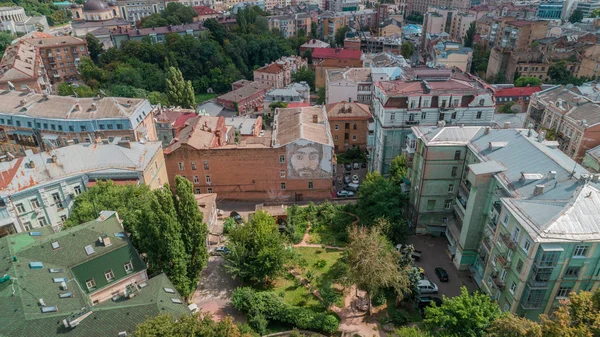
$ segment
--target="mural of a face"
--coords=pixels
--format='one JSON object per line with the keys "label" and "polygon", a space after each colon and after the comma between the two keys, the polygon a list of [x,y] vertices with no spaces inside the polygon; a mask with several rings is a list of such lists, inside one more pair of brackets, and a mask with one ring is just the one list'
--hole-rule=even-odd
{"label": "mural of a face", "polygon": [[323,149],[321,144],[309,143],[305,145],[301,145],[295,144],[288,148],[288,154],[289,162],[288,173],[290,178],[304,179],[319,178],[324,178],[328,176],[328,172],[323,169],[321,163],[323,159]]}

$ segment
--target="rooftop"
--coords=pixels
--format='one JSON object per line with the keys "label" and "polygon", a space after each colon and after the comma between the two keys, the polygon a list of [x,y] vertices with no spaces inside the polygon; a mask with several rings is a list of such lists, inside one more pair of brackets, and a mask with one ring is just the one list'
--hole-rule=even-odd
{"label": "rooftop", "polygon": [[319,40],[315,39],[311,39],[299,47],[302,48],[328,48],[330,47],[329,43]]}
{"label": "rooftop", "polygon": [[106,118],[127,118],[136,111],[141,108],[146,104],[149,106],[148,101],[144,99],[116,97],[88,98],[79,98],[68,96],[64,96],[33,94],[14,91],[4,91],[0,93],[0,114],[18,115],[42,118],[67,119],[70,120],[94,120]]}
{"label": "rooftop", "polygon": [[199,16],[212,15],[217,15],[222,13],[218,12],[207,6],[194,6],[193,8],[197,15]]}
{"label": "rooftop", "polygon": [[262,123],[262,118],[253,118],[246,116],[241,116],[229,117],[225,118],[225,125],[235,127],[235,129],[239,131],[241,135],[253,135],[254,133],[255,127],[257,123]]}
{"label": "rooftop", "polygon": [[543,90],[535,94],[538,99],[548,106],[553,107],[553,110],[565,115],[565,118],[575,121],[584,121],[588,127],[596,125],[600,123],[600,104],[563,86],[558,85],[545,90]]}
{"label": "rooftop", "polygon": [[239,102],[253,95],[262,91],[265,91],[271,88],[271,86],[257,82],[251,82],[235,90],[229,92],[218,97],[218,99],[222,100],[235,102]]}
{"label": "rooftop", "polygon": [[358,50],[339,49],[329,48],[317,48],[313,50],[312,58],[315,59],[359,59],[360,61],[362,55],[362,51]]}
{"label": "rooftop", "polygon": [[526,96],[530,96],[535,93],[540,91],[543,89],[539,86],[530,86],[528,87],[521,87],[505,88],[497,89],[495,93],[496,98],[497,97],[505,97]]}
{"label": "rooftop", "polygon": [[0,82],[27,80],[34,80],[39,77],[38,73],[39,63],[40,59],[35,47],[22,41],[18,41],[15,45],[8,45],[0,62]]}
{"label": "rooftop", "polygon": [[132,28],[113,28],[112,33],[114,35],[127,35],[131,37],[136,36],[144,36],[152,34],[165,34],[181,32],[184,33],[189,30],[196,31],[203,30],[207,29],[200,23],[193,23],[191,24],[187,24],[167,26],[148,28],[142,28],[138,29]]}
{"label": "rooftop", "polygon": [[344,102],[328,104],[325,107],[329,120],[338,119],[369,119],[372,117],[369,106],[365,104],[353,102],[352,103]]}
{"label": "rooftop", "polygon": [[272,63],[257,69],[254,71],[260,72],[273,74],[277,74],[283,72],[283,66],[279,64],[276,63]]}
{"label": "rooftop", "polygon": [[325,145],[333,146],[333,142],[325,110],[323,106],[310,106],[312,107],[289,108],[278,108],[274,118],[273,139],[274,147],[281,147],[293,142],[301,139]]}
{"label": "rooftop", "polygon": [[[4,304],[0,314],[0,336],[19,336],[44,337],[57,335],[66,336],[116,336],[122,331],[132,333],[136,326],[150,317],[166,312],[179,316],[189,311],[177,293],[165,293],[164,288],[175,289],[164,273],[140,284],[134,284],[130,291],[136,296],[130,298],[121,296],[93,306],[85,291],[87,277],[94,277],[98,290],[107,283],[104,273],[105,268],[114,270],[115,282],[127,276],[122,263],[132,261],[134,272],[143,271],[146,267],[124,233],[116,212],[103,211],[98,219],[56,233],[43,229],[34,237],[27,232],[0,238],[0,248],[3,257],[0,267],[13,281],[0,284],[0,301]],[[63,320],[73,319],[73,315],[80,315],[90,311],[89,316],[83,318],[75,328],[64,327]],[[106,236],[110,241],[110,245],[101,244],[97,238]],[[39,301],[44,301],[43,307],[56,309],[43,314]],[[61,291],[60,282],[62,278],[66,280],[67,289]],[[31,268],[29,264],[38,262],[42,268]],[[16,257],[16,263],[12,261],[12,256]],[[179,303],[172,302],[171,298],[176,299]]]}
{"label": "rooftop", "polygon": [[35,38],[21,40],[27,43],[37,47],[53,47],[62,46],[83,45],[87,45],[86,41],[80,38],[69,36],[55,36],[57,37]]}
{"label": "rooftop", "polygon": [[9,162],[0,162],[0,195],[4,196],[31,188],[54,180],[87,173],[100,172],[109,170],[114,171],[136,172],[144,170],[150,163],[153,157],[161,148],[161,142],[132,143],[123,146],[115,144],[79,144],[58,148],[48,152],[43,152],[16,159]]}

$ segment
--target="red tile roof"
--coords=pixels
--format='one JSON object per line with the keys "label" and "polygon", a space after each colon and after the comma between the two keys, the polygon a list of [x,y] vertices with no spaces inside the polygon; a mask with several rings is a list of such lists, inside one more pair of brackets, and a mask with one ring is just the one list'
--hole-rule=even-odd
{"label": "red tile roof", "polygon": [[362,56],[362,51],[358,50],[339,49],[331,48],[318,48],[313,50],[312,57],[314,59],[356,59],[360,60]]}
{"label": "red tile roof", "polygon": [[209,7],[205,6],[194,6],[193,8],[196,13],[198,16],[211,15],[216,15],[220,14],[220,13],[214,10]]}
{"label": "red tile roof", "polygon": [[292,102],[294,103],[288,103],[287,108],[294,108],[307,107],[312,106],[308,103]]}
{"label": "red tile roof", "polygon": [[258,72],[269,73],[273,74],[277,74],[283,71],[283,67],[281,65],[274,63],[272,63],[268,65],[255,70]]}
{"label": "red tile roof", "polygon": [[538,86],[532,86],[528,87],[520,87],[508,88],[500,89],[496,90],[495,96],[498,97],[508,97],[525,96],[529,96],[533,94],[542,90],[542,88]]}

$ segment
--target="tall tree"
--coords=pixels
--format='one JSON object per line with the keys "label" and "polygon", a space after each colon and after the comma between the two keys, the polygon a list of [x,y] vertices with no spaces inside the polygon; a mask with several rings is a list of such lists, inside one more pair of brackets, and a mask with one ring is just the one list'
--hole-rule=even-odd
{"label": "tall tree", "polygon": [[390,179],[395,185],[399,186],[404,181],[403,179],[407,174],[406,155],[402,154],[394,158],[390,164],[389,173],[390,175]]}
{"label": "tall tree", "polygon": [[571,293],[568,300],[563,300],[551,316],[541,315],[541,321],[544,337],[558,337],[571,336],[575,337],[600,336],[600,289],[593,293],[589,292]]}
{"label": "tall tree", "polygon": [[317,104],[325,104],[326,102],[326,91],[325,87],[321,87],[317,89]]}
{"label": "tall tree", "polygon": [[233,228],[229,236],[230,241],[227,246],[231,251],[225,257],[226,261],[225,270],[235,278],[257,284],[263,284],[268,282],[277,276],[282,271],[289,256],[284,246],[282,237],[279,233],[277,225],[273,217],[263,211],[259,211],[254,214],[246,225]]}
{"label": "tall tree", "polygon": [[571,15],[568,20],[571,23],[577,23],[582,21],[584,17],[583,12],[581,9],[576,9]]}
{"label": "tall tree", "polygon": [[406,41],[402,43],[401,48],[401,55],[408,61],[410,61],[411,58],[414,53],[414,48],[413,44],[409,41]]}
{"label": "tall tree", "polygon": [[310,88],[314,90],[315,84],[315,72],[306,67],[302,67],[292,74],[291,78],[292,82],[301,82],[303,81],[308,83],[310,87]]}
{"label": "tall tree", "polygon": [[493,321],[488,330],[487,337],[542,337],[542,327],[536,322],[531,321],[525,318],[519,317],[509,313],[505,313],[505,314]]}
{"label": "tall tree", "polygon": [[318,26],[316,21],[312,21],[311,24],[311,29],[310,36],[312,39],[316,39],[318,35]]}
{"label": "tall tree", "polygon": [[526,76],[521,76],[516,79],[514,83],[515,87],[537,86],[541,85],[542,81],[538,78],[531,76],[532,77]]}
{"label": "tall tree", "polygon": [[385,236],[381,233],[380,226],[377,225],[371,228],[355,226],[349,232],[349,243],[347,247],[347,261],[350,271],[352,281],[361,289],[367,291],[368,301],[368,311],[370,316],[371,310],[371,297],[379,290],[386,288],[393,288],[400,298],[405,292],[410,291],[410,282],[408,276],[408,271],[400,269],[398,262],[401,256],[395,249]]}
{"label": "tall tree", "polygon": [[190,181],[181,176],[176,176],[175,181],[175,193],[174,197],[178,220],[181,225],[182,238],[187,255],[189,259],[187,268],[188,272],[187,275],[191,282],[191,291],[196,288],[197,279],[203,269],[207,266],[208,254],[206,246],[208,231],[206,224],[202,222],[202,213],[200,213],[199,208],[193,193],[193,187]]}
{"label": "tall tree", "polygon": [[476,31],[476,29],[475,22],[472,22],[469,27],[463,39],[463,45],[466,47],[471,47],[473,46],[474,38]]}
{"label": "tall tree", "polygon": [[92,33],[88,33],[86,36],[87,46],[89,53],[90,58],[96,63],[98,62],[98,56],[101,54],[103,50],[103,46],[99,39],[95,37]]}
{"label": "tall tree", "polygon": [[600,9],[595,9],[591,11],[589,17],[591,18],[595,18],[600,17]]}
{"label": "tall tree", "polygon": [[189,337],[193,336],[214,337],[253,337],[256,335],[246,329],[243,330],[236,326],[231,317],[227,317],[223,320],[219,322],[214,321],[210,315],[198,315],[200,314],[182,316],[177,319],[167,314],[163,314],[150,318],[137,326],[134,335],[137,337]]}
{"label": "tall tree", "polygon": [[336,31],[334,39],[335,39],[335,41],[336,47],[340,48],[344,46],[344,41],[346,37],[346,35],[350,30],[351,29],[347,26],[343,26]]}
{"label": "tall tree", "polygon": [[195,108],[195,100],[194,91],[192,86],[191,81],[185,81],[180,70],[172,66],[168,69],[166,82],[167,92],[167,97],[171,105],[175,106],[179,106],[185,108]]}
{"label": "tall tree", "polygon": [[426,318],[424,321],[433,333],[440,336],[452,336],[481,337],[485,336],[485,332],[492,322],[499,317],[502,313],[497,303],[492,301],[489,295],[476,292],[471,296],[465,286],[461,287],[461,295],[450,298],[445,297],[441,306],[431,306],[426,309]]}

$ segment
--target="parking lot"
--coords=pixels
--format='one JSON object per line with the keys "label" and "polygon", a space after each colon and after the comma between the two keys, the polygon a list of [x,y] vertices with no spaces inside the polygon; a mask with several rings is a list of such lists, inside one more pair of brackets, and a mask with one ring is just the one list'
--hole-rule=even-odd
{"label": "parking lot", "polygon": [[[439,298],[443,295],[450,297],[460,295],[460,287],[465,285],[470,292],[478,290],[468,271],[458,271],[452,263],[447,251],[447,240],[443,237],[419,236],[412,236],[408,238],[407,243],[414,245],[415,249],[422,252],[420,260],[415,264],[424,269],[426,278],[435,283],[439,289]],[[449,282],[440,282],[434,271],[438,267],[442,267],[447,271],[449,278]]]}
{"label": "parking lot", "polygon": [[360,162],[358,170],[354,168],[354,165],[351,165],[351,171],[347,171],[343,164],[337,164],[336,166],[334,175],[335,187],[336,192],[342,191],[347,184],[345,180],[345,176],[349,176],[350,183],[353,175],[357,175],[359,179],[359,185],[364,180],[368,172],[368,168],[365,163],[364,168]]}

